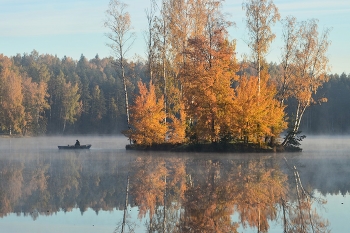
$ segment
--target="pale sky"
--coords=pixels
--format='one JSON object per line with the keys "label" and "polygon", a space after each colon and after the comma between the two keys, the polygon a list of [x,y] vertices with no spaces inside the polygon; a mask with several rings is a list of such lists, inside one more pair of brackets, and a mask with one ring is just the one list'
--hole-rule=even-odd
{"label": "pale sky", "polygon": [[[113,55],[110,48],[105,45],[109,42],[105,35],[109,30],[104,27],[105,13],[108,7],[109,0],[0,0],[0,52],[7,56],[13,56],[17,54],[29,53],[35,49],[41,54],[57,55],[60,59],[66,56],[78,60],[82,54],[88,59],[92,59],[97,53],[101,58]],[[295,16],[299,21],[315,18],[319,20],[319,28],[321,32],[323,28],[332,28],[329,38],[332,42],[327,53],[330,61],[331,73],[350,73],[350,0],[275,0],[274,4],[278,7],[281,17],[284,18],[289,15]],[[226,0],[223,7],[223,12],[230,14],[229,20],[236,23],[236,27],[229,30],[231,39],[237,39],[237,58],[240,60],[244,54],[249,55],[249,49],[245,42],[247,38],[247,30],[245,26],[245,14],[242,8],[242,0]],[[143,33],[147,28],[145,10],[149,5],[149,0],[125,0],[124,3],[128,4],[127,10],[130,14],[133,26],[137,36],[133,49],[127,55],[130,60],[137,55],[145,57],[144,49],[145,45]],[[277,23],[274,29],[276,40],[272,43],[267,60],[279,63],[281,50],[281,24]]]}

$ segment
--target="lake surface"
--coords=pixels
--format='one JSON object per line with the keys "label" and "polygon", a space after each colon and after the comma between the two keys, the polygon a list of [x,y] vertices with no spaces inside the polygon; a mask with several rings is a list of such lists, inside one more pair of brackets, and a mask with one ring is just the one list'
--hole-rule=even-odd
{"label": "lake surface", "polygon": [[[237,154],[140,152],[124,150],[128,140],[123,137],[107,137],[70,136],[66,137],[22,138],[0,138],[0,232],[73,232],[77,233],[100,232],[255,232],[326,232],[346,233],[350,231],[350,137],[307,137],[302,144],[303,152],[299,153],[273,154]],[[81,144],[92,144],[91,150],[57,150],[58,145],[74,144],[77,138]]]}

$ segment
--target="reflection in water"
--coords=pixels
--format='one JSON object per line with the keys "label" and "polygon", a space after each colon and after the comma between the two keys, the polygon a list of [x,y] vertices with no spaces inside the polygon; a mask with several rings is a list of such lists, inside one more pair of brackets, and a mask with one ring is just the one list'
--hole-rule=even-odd
{"label": "reflection in water", "polygon": [[[2,218],[10,213],[29,215],[35,220],[40,215],[51,215],[61,211],[67,212],[78,207],[82,214],[90,207],[97,213],[101,210],[111,211],[116,208],[124,212],[124,217],[116,226],[116,232],[134,232],[139,221],[128,215],[128,209],[135,207],[139,209],[138,218],[146,223],[147,232],[238,232],[239,227],[257,228],[257,232],[269,232],[271,222],[279,222],[284,232],[328,232],[328,224],[315,210],[314,203],[323,204],[322,200],[317,199],[303,186],[297,169],[287,161],[282,163],[277,158],[263,156],[255,157],[235,158],[219,157],[219,159],[208,159],[192,157],[178,157],[142,155],[131,161],[110,160],[86,153],[66,152],[57,157],[47,156],[40,156],[23,159],[0,159],[0,213]],[[281,170],[281,164],[287,164],[287,169]],[[232,215],[238,215],[239,219],[233,220]]]}
{"label": "reflection in water", "polygon": [[313,203],[316,202],[320,205],[326,204],[326,201],[320,198],[315,198],[309,191],[305,190],[301,181],[298,170],[295,166],[290,166],[287,160],[285,159],[288,166],[292,173],[291,179],[294,180],[294,189],[289,193],[291,198],[295,199],[293,202],[282,199],[283,214],[284,232],[299,232],[303,233],[310,232],[331,232],[328,228],[329,222],[318,215],[315,209],[312,209]]}
{"label": "reflection in water", "polygon": [[[72,153],[61,153],[55,158],[48,156],[40,156],[32,158],[16,159],[10,160],[6,158],[0,158],[0,213],[2,217],[10,213],[29,215],[35,220],[40,215],[51,215],[61,211],[65,212],[70,211],[74,208],[79,208],[82,214],[90,207],[97,213],[101,210],[113,210],[114,207],[120,208],[122,201],[125,197],[121,191],[125,185],[126,178],[125,173],[126,168],[122,164],[118,165],[115,161],[102,160],[87,158],[88,154]],[[14,155],[13,158],[22,158],[22,155]]]}

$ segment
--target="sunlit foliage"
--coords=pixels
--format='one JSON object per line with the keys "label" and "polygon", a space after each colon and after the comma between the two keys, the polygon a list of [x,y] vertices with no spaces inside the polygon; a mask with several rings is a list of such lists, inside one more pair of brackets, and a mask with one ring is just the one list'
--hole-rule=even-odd
{"label": "sunlit foliage", "polygon": [[167,130],[166,125],[164,121],[165,117],[164,106],[164,98],[157,99],[154,86],[151,82],[148,89],[146,84],[139,82],[138,88],[140,93],[135,99],[134,105],[130,107],[131,113],[131,119],[130,124],[132,125],[132,129],[128,130],[126,133],[127,136],[137,144],[146,145],[151,145],[154,143],[160,143],[164,142]]}

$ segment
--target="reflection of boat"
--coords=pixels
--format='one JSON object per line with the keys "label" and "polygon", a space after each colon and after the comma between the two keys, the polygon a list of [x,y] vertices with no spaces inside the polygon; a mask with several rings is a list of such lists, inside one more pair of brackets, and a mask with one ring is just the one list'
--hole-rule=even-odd
{"label": "reflection of boat", "polygon": [[91,145],[92,144],[88,144],[86,145],[82,145],[78,146],[72,145],[62,146],[58,146],[58,149],[90,149]]}

